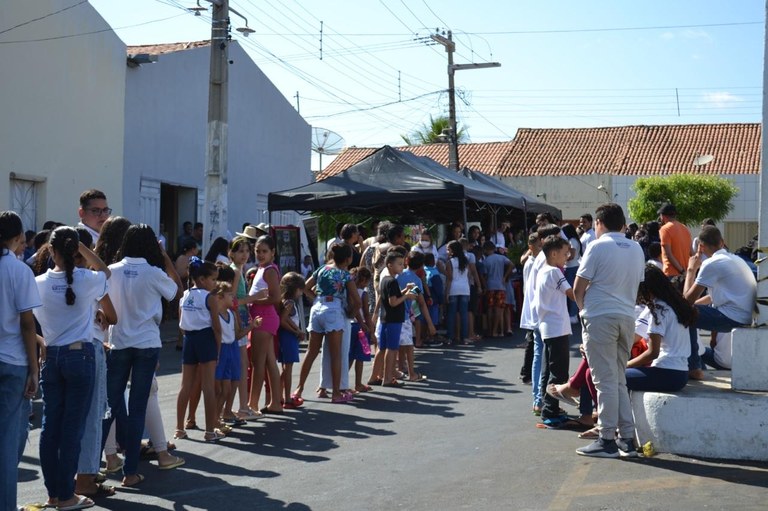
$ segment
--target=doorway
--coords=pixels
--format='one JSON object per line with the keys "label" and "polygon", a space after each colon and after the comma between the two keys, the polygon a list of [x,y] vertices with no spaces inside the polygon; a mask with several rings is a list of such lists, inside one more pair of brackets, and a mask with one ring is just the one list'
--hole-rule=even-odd
{"label": "doorway", "polygon": [[178,242],[182,229],[183,223],[188,221],[193,223],[197,222],[197,201],[198,189],[162,183],[160,191],[160,221],[161,229],[167,240],[167,252],[174,258],[179,249]]}

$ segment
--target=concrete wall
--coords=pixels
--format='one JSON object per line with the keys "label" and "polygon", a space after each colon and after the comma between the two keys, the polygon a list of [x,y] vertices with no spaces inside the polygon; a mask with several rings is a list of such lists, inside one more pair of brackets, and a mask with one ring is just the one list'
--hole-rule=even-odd
{"label": "concrete wall", "polygon": [[[586,175],[584,176],[541,176],[519,177],[506,177],[501,180],[516,189],[533,197],[537,197],[561,209],[565,220],[577,220],[584,212],[593,212],[597,206],[607,201],[609,197],[611,181],[610,176],[596,175]],[[601,185],[605,187],[606,191],[597,189]],[[546,193],[546,197],[540,195]]]}
{"label": "concrete wall", "polygon": [[[210,48],[204,47],[160,55],[158,62],[128,70],[126,92],[126,130],[124,187],[125,215],[139,219],[141,211],[140,186],[142,179],[204,190],[205,150],[207,129],[208,81]],[[254,63],[238,44],[233,42],[230,47],[229,95],[228,224],[230,232],[240,231],[243,221],[255,223],[266,221],[266,193],[311,183],[310,160],[310,127]],[[275,219],[274,223],[298,223],[298,215],[291,214]]]}
{"label": "concrete wall", "polygon": [[[110,206],[117,211],[123,209],[120,176],[123,164],[125,68],[125,46],[112,31],[47,41],[0,44],[0,63],[2,67],[2,90],[0,104],[0,211],[10,207],[11,173],[36,181],[37,197],[35,225],[24,225],[30,229],[39,229],[47,218],[73,224],[77,221],[78,196],[86,188],[99,188],[107,194]],[[0,41],[23,41],[84,33],[107,29],[108,25],[87,2],[73,8],[2,34]],[[10,27],[70,6],[74,2],[59,0],[11,0],[0,3],[0,17],[3,27]]]}

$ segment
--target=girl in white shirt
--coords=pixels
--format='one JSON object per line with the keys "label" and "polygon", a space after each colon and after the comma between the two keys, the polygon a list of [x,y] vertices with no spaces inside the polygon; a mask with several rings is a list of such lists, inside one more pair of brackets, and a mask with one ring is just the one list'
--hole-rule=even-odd
{"label": "girl in white shirt", "polygon": [[[697,311],[672,284],[660,269],[646,264],[644,279],[640,284],[638,292],[638,302],[648,308],[651,315],[648,333],[650,340],[649,349],[628,362],[626,372],[627,390],[663,392],[675,392],[681,390],[688,382],[688,358],[690,354],[690,344],[689,327],[695,323]],[[650,368],[645,366],[650,363]]]}
{"label": "girl in white shirt", "polygon": [[457,312],[460,318],[460,335],[459,339],[451,341],[451,345],[468,344],[468,311],[470,291],[469,278],[469,262],[459,241],[454,240],[449,242],[447,246],[447,254],[449,259],[446,265],[446,293],[448,304],[446,323],[447,330],[446,335],[449,339],[455,339],[455,321]]}
{"label": "girl in white shirt", "polygon": [[209,293],[215,289],[218,272],[217,267],[212,263],[193,256],[189,264],[189,274],[194,283],[193,287],[185,291],[180,301],[180,329],[185,333],[182,354],[182,377],[181,386],[177,399],[177,427],[174,438],[187,438],[184,426],[184,419],[189,401],[195,386],[195,377],[199,374],[204,403],[206,428],[204,438],[205,442],[215,442],[222,438],[226,432],[216,426],[219,421],[216,409],[215,372],[221,346],[221,326],[218,310],[218,301]]}
{"label": "girl in white shirt", "polygon": [[[55,266],[35,279],[43,306],[33,312],[41,327],[46,346],[45,360],[41,373],[44,406],[43,413],[43,426],[40,442],[40,461],[48,497],[47,504],[62,507],[87,504],[92,501],[86,497],[74,493],[74,480],[77,468],[81,442],[90,405],[95,376],[95,355],[92,341],[95,312],[94,302],[99,300],[108,292],[106,283],[111,271],[93,252],[80,242],[76,231],[69,227],[59,227],[52,233],[49,241]],[[95,271],[75,267],[75,256],[78,252]]]}
{"label": "girl in white shirt", "polygon": [[21,218],[13,211],[2,211],[0,215],[0,408],[3,412],[0,419],[3,423],[3,434],[0,438],[0,509],[16,509],[19,449],[23,451],[28,421],[28,401],[35,395],[38,385],[38,358],[36,348],[36,336],[33,309],[42,306],[32,270],[24,263],[17,259],[15,252],[23,246],[25,240]]}

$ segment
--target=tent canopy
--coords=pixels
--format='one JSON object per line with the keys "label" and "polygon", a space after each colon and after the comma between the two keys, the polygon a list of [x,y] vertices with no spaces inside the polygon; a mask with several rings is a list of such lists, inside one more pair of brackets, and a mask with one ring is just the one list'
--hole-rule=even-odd
{"label": "tent canopy", "polygon": [[436,220],[448,220],[459,218],[464,201],[468,202],[471,209],[477,210],[489,205],[528,211],[534,213],[540,209],[550,211],[559,217],[560,210],[528,197],[489,177],[483,180],[471,171],[457,173],[444,167],[427,157],[418,157],[407,151],[398,151],[387,145],[337,175],[305,186],[268,194],[268,207],[270,211],[283,210],[341,212],[366,214],[426,217]]}

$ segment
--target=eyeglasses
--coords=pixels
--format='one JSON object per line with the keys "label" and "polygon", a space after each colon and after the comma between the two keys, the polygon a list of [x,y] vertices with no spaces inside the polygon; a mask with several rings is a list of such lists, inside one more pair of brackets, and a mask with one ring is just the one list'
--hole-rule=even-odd
{"label": "eyeglasses", "polygon": [[107,207],[108,208],[99,208],[95,207],[93,208],[87,208],[86,211],[92,215],[95,216],[109,215],[112,213],[112,209]]}

